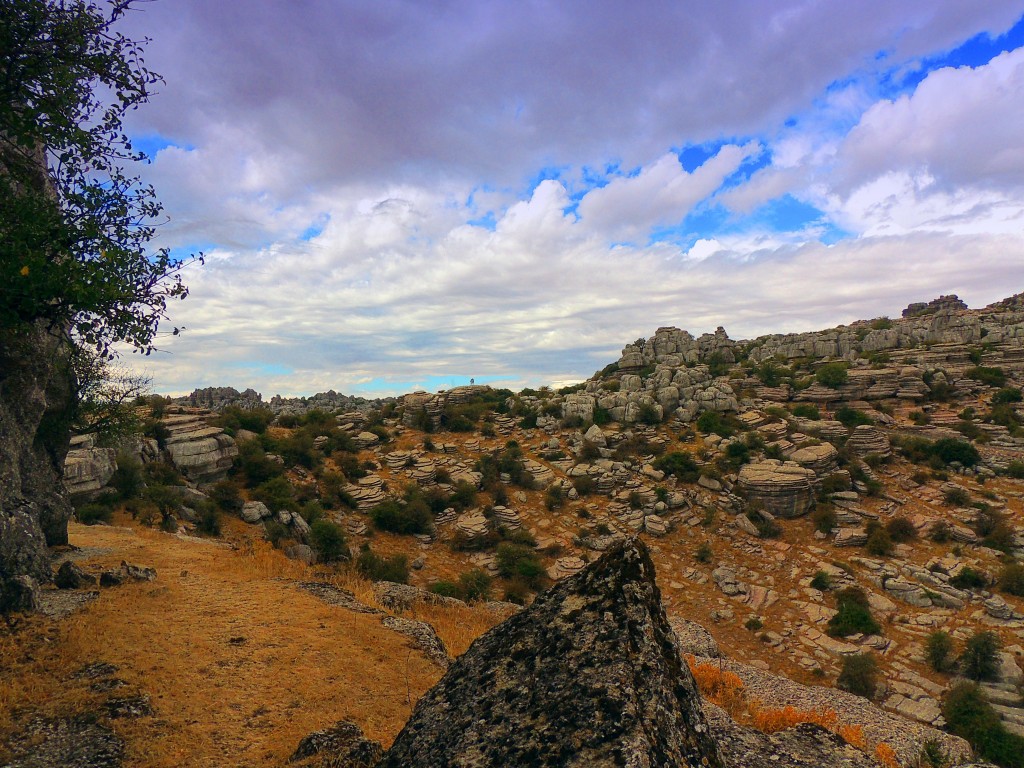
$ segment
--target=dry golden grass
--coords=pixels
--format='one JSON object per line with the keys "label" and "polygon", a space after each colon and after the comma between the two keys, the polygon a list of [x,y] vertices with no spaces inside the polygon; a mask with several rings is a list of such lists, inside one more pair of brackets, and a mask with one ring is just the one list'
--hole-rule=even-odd
{"label": "dry golden grass", "polygon": [[[123,560],[156,568],[157,580],[105,590],[82,611],[58,623],[38,616],[22,619],[16,630],[0,630],[0,742],[35,713],[51,716],[93,710],[99,698],[85,682],[72,679],[73,672],[94,661],[113,662],[130,688],[150,695],[156,716],[111,722],[127,741],[129,765],[151,768],[176,766],[281,765],[305,734],[344,718],[357,723],[369,737],[388,745],[405,722],[417,698],[438,680],[442,671],[409,647],[407,638],[382,628],[379,618],[328,605],[295,586],[295,580],[323,577],[256,540],[233,551],[215,543],[186,541],[149,529],[71,526],[72,544],[112,550],[82,563],[88,571],[117,565]],[[461,653],[475,637],[500,619],[481,609],[456,610],[433,607],[418,609],[416,618],[430,620],[453,653]],[[342,574],[336,581],[372,605],[372,588],[365,580]]]}

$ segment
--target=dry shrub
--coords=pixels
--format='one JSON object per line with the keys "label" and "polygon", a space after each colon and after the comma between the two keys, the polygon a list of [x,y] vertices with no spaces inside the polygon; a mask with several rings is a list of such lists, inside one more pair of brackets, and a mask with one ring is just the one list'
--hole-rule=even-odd
{"label": "dry shrub", "polygon": [[687,654],[686,659],[700,692],[703,697],[725,710],[734,720],[747,713],[747,707],[746,696],[742,680],[734,673],[722,670],[717,665],[705,663],[698,664],[694,656]]}
{"label": "dry shrub", "polygon": [[838,714],[833,709],[825,709],[801,710],[789,705],[781,709],[762,707],[758,699],[750,702],[749,708],[755,728],[765,733],[772,733],[790,728],[802,723],[812,723],[835,732],[838,720]]}

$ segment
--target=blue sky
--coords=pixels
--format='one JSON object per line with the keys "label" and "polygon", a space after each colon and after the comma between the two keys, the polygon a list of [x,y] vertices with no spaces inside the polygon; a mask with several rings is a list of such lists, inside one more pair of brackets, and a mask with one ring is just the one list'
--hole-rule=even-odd
{"label": "blue sky", "polygon": [[616,358],[623,345],[668,324],[700,334],[723,324],[734,338],[825,327],[863,317],[897,314],[908,303],[955,291],[975,307],[1024,289],[1024,2],[736,3],[734,8],[694,2],[629,8],[611,1],[547,6],[485,0],[457,13],[437,3],[312,1],[300,16],[276,4],[179,2],[154,4],[131,16],[126,32],[153,38],[145,60],[167,80],[150,105],[132,115],[129,130],[153,161],[141,170],[166,205],[156,244],[179,253],[201,246],[208,264],[189,275],[191,298],[173,308],[170,323],[188,328],[145,364],[157,391],[177,393],[208,385],[252,386],[266,394],[309,394],[331,388],[354,394],[399,394],[407,388],[441,388],[470,377],[511,387],[579,381]]}

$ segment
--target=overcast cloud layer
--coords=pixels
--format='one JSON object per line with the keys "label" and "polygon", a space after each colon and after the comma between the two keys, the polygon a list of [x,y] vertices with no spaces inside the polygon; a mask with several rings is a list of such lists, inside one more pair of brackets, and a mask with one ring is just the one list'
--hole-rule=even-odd
{"label": "overcast cloud layer", "polygon": [[208,385],[253,386],[265,394],[307,394],[331,388],[348,393],[389,394],[485,379],[513,387],[580,380],[614,359],[623,345],[666,324],[701,333],[723,324],[734,338],[821,327],[899,311],[905,304],[953,291],[976,307],[1024,289],[1024,1],[625,3],[160,0],[131,15],[125,31],[152,38],[146,61],[168,81],[150,105],[132,116],[130,131],[154,158],[142,171],[164,201],[169,220],[159,228],[158,246],[207,252],[207,266],[189,273],[192,297],[172,309],[172,322],[188,329],[143,363],[159,392],[180,393]]}

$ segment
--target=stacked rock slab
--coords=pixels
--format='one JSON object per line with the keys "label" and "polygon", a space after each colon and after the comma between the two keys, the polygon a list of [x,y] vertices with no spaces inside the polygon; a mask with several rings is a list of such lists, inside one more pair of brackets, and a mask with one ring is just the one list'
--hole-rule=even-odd
{"label": "stacked rock slab", "polygon": [[93,436],[84,435],[72,438],[71,447],[65,459],[63,481],[68,493],[74,496],[93,494],[102,489],[111,478],[116,470],[115,451],[110,448],[96,448]]}
{"label": "stacked rock slab", "polygon": [[750,503],[760,503],[767,511],[776,516],[788,518],[798,517],[807,513],[813,507],[815,472],[792,462],[782,462],[775,460],[766,460],[762,462],[744,465],[739,472],[738,485]]}
{"label": "stacked rock slab", "polygon": [[820,475],[833,466],[837,460],[838,452],[835,447],[828,443],[802,447],[793,452],[788,458],[792,461]]}
{"label": "stacked rock slab", "polygon": [[528,607],[476,641],[450,668],[438,684],[424,696],[378,767],[421,766],[621,766],[628,768],[647,766],[723,766],[722,758],[710,736],[692,676],[681,659],[675,637],[661,605],[652,562],[645,546],[635,539],[617,545],[587,569],[562,581]]}
{"label": "stacked rock slab", "polygon": [[846,445],[851,452],[859,456],[874,454],[885,457],[891,455],[891,446],[888,437],[880,430],[870,425],[861,425],[855,428]]}
{"label": "stacked rock slab", "polygon": [[238,449],[233,438],[223,432],[220,427],[210,426],[200,414],[178,414],[166,417],[161,421],[170,434],[165,443],[167,452],[174,465],[188,478],[196,482],[214,482],[225,477],[238,453]]}

